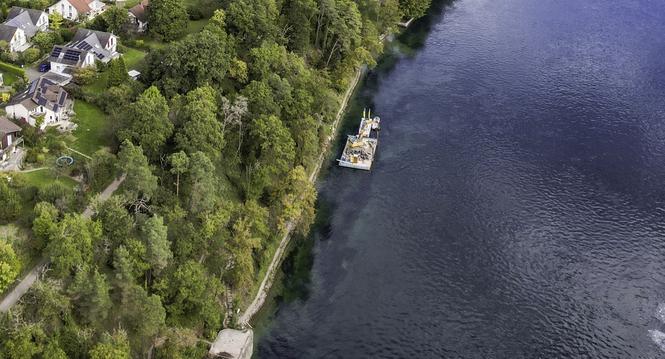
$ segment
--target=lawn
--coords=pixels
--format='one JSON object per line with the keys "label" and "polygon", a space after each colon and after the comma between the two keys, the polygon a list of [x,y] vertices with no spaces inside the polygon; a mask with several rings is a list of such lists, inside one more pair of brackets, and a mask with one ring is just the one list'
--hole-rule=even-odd
{"label": "lawn", "polygon": [[1,71],[0,73],[2,73],[4,82],[4,85],[11,86],[14,82],[18,80],[18,78],[16,75],[6,71]]}
{"label": "lawn", "polygon": [[73,187],[79,184],[72,179],[68,177],[63,175],[59,175],[53,170],[49,168],[45,168],[43,169],[30,172],[24,172],[19,175],[24,179],[26,185],[41,188],[56,181],[59,181],[64,184]]}
{"label": "lawn", "polygon": [[139,63],[143,60],[146,55],[147,54],[143,51],[132,48],[128,48],[123,54],[123,58],[126,66],[128,70],[135,69],[138,67]]}
{"label": "lawn", "polygon": [[98,150],[104,148],[108,148],[112,143],[112,135],[111,124],[107,116],[101,109],[94,105],[81,100],[76,100],[74,106],[74,110],[76,114],[75,121],[79,126],[73,133],[76,140],[71,145],[71,147],[89,156]]}

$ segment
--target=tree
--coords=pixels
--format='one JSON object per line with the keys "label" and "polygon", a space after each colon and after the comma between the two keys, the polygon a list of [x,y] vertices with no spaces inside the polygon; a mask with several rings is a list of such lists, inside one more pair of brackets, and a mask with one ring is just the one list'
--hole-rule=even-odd
{"label": "tree", "polygon": [[58,344],[56,342],[52,341],[46,345],[42,354],[43,358],[56,359],[68,359],[68,357],[64,350],[60,348]]}
{"label": "tree", "polygon": [[270,187],[270,184],[281,180],[293,165],[295,158],[295,144],[289,132],[280,119],[274,116],[263,116],[255,121],[251,129],[251,135],[253,147],[250,159],[254,164],[255,170],[250,174],[251,180],[247,193],[249,198],[258,198],[263,192],[266,187]]}
{"label": "tree", "polygon": [[0,220],[7,221],[15,219],[19,214],[21,210],[21,200],[17,192],[7,184],[4,180],[0,179],[0,203],[3,203],[0,207]]}
{"label": "tree", "polygon": [[136,146],[128,140],[125,140],[118,155],[119,160],[118,164],[120,168],[126,175],[125,181],[123,183],[124,191],[128,194],[131,199],[143,198],[144,199],[150,199],[158,187],[157,178],[153,174],[147,159],[140,146]]}
{"label": "tree", "polygon": [[134,226],[134,220],[125,207],[125,204],[120,196],[112,196],[107,200],[100,204],[97,209],[96,220],[100,221],[102,225],[103,233],[110,243],[111,248],[114,249],[121,245],[126,243],[131,237]]}
{"label": "tree", "polygon": [[5,289],[15,280],[19,273],[20,268],[19,267],[20,263],[10,243],[6,240],[0,238],[0,292],[4,292]]}
{"label": "tree", "polygon": [[236,211],[235,218],[231,222],[231,237],[223,244],[230,258],[231,267],[229,273],[233,287],[240,292],[244,292],[250,287],[250,283],[254,280],[255,272],[255,268],[253,256],[254,250],[261,248],[261,235],[267,235],[265,223],[267,216],[267,211],[259,206],[253,201],[249,201],[245,206],[239,207]]}
{"label": "tree", "polygon": [[101,18],[104,23],[106,31],[113,33],[117,35],[124,35],[126,31],[127,25],[129,19],[127,10],[121,6],[111,6],[105,11],[101,14]]}
{"label": "tree", "polygon": [[106,323],[112,304],[109,293],[110,287],[106,280],[106,276],[100,273],[97,269],[91,270],[87,267],[75,273],[74,282],[69,286],[68,290],[73,299],[80,321],[86,324],[90,324],[100,329]]}
{"label": "tree", "polygon": [[91,262],[92,256],[93,243],[97,242],[101,237],[101,226],[97,223],[85,218],[78,214],[66,214],[62,220],[57,224],[55,229],[51,234],[46,248],[46,252],[50,258],[54,272],[61,278],[70,273],[70,271],[76,267],[82,267]]}
{"label": "tree", "polygon": [[62,15],[60,13],[56,12],[52,12],[49,16],[49,25],[50,29],[56,31],[56,33],[61,27],[64,20]]}
{"label": "tree", "polygon": [[163,222],[163,218],[159,216],[153,216],[143,221],[141,228],[141,235],[144,241],[146,249],[146,261],[151,267],[154,272],[159,273],[168,265],[173,256],[170,247],[170,243],[167,237],[167,228]]}
{"label": "tree", "polygon": [[194,90],[187,94],[185,101],[187,101],[182,111],[182,128],[177,131],[176,140],[178,147],[190,154],[198,151],[202,151],[211,158],[218,158],[224,145],[224,138],[222,124],[217,118],[217,112],[218,106],[216,98],[218,93],[211,87],[206,86]]}
{"label": "tree", "polygon": [[279,14],[275,0],[237,0],[231,2],[227,10],[227,16],[228,26],[231,30],[230,32],[235,35],[243,44],[245,48],[249,48],[257,46],[264,40],[276,40],[278,36],[279,30],[277,26],[277,19]]}
{"label": "tree", "polygon": [[161,148],[173,132],[173,125],[169,118],[169,107],[167,101],[161,94],[157,87],[151,86],[141,94],[135,103],[131,104],[123,119],[123,128],[118,131],[118,138],[122,141],[129,140],[136,143],[141,146],[149,157],[154,159],[158,158]]}
{"label": "tree", "polygon": [[45,334],[42,328],[37,324],[26,324],[15,329],[10,335],[9,339],[4,342],[4,351],[8,359],[30,359],[42,352],[45,338]]}
{"label": "tree", "polygon": [[30,40],[41,52],[43,54],[50,52],[55,44],[63,42],[62,37],[59,32],[39,32]]}
{"label": "tree", "polygon": [[298,166],[292,169],[279,190],[277,197],[280,201],[277,205],[277,219],[278,229],[282,231],[286,230],[288,222],[298,222],[298,228],[303,235],[306,235],[315,218],[315,206],[317,194],[313,184],[309,179],[306,172],[302,166]]}
{"label": "tree", "polygon": [[33,233],[37,239],[43,242],[49,241],[51,237],[55,236],[55,234],[58,228],[57,223],[59,215],[58,209],[50,203],[46,202],[41,202],[36,204],[34,209],[35,219],[33,220],[32,229]]}
{"label": "tree", "polygon": [[180,176],[187,171],[189,164],[189,158],[184,151],[180,151],[171,155],[169,158],[171,166],[170,173],[175,174],[176,176],[176,196],[179,196],[180,180]]}
{"label": "tree", "polygon": [[149,32],[154,36],[160,37],[167,41],[171,41],[176,39],[183,35],[187,27],[188,17],[185,5],[182,0],[152,0],[150,3],[150,11],[148,12]]}
{"label": "tree", "polygon": [[212,209],[217,199],[217,181],[216,176],[212,175],[215,171],[215,167],[211,160],[203,152],[199,151],[192,154],[190,161],[189,174],[187,183],[189,197],[188,197],[189,209],[191,213],[198,214]]}
{"label": "tree", "polygon": [[169,298],[168,312],[178,322],[188,326],[196,326],[205,323],[210,327],[217,328],[221,323],[221,312],[217,298],[221,291],[221,287],[218,281],[213,278],[209,277],[204,268],[200,263],[193,261],[187,261],[179,266],[175,271],[170,279],[169,290],[165,295]]}
{"label": "tree", "polygon": [[157,335],[165,323],[166,313],[163,307],[159,296],[154,294],[150,295],[141,287],[135,284],[131,284],[122,300],[120,308],[121,323],[123,328],[127,329],[133,347],[138,348],[145,348],[152,343],[152,339]]}
{"label": "tree", "polygon": [[[129,79],[126,65],[125,64],[124,58],[121,56],[116,59],[114,59],[110,62],[108,70],[108,87],[118,86],[124,83]],[[114,9],[121,9],[124,13],[125,11],[118,7],[111,7]]]}
{"label": "tree", "polygon": [[305,54],[305,52],[308,48],[310,43],[312,29],[309,25],[312,19],[315,15],[317,11],[317,5],[315,0],[288,0],[283,4],[282,20],[285,24],[287,42],[289,49],[301,54]]}
{"label": "tree", "polygon": [[101,191],[108,182],[115,176],[116,168],[116,156],[104,149],[100,149],[93,154],[91,159],[85,163],[85,172],[88,185],[95,191]]}
{"label": "tree", "polygon": [[105,333],[102,337],[102,341],[96,344],[89,354],[91,359],[130,359],[131,357],[130,347],[128,337],[126,332],[122,330],[116,330],[113,334]]}
{"label": "tree", "polygon": [[431,3],[431,0],[399,0],[399,6],[403,14],[407,18],[417,18],[421,17],[425,14]]}

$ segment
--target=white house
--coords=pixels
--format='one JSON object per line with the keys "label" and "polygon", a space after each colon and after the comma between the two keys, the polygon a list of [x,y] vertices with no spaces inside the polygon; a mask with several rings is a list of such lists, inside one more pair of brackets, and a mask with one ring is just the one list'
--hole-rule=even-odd
{"label": "white house", "polygon": [[98,0],[61,0],[48,8],[49,14],[59,13],[64,18],[74,21],[94,18],[105,10],[106,6],[104,3]]}
{"label": "white house", "polygon": [[11,99],[8,105],[5,109],[7,117],[17,120],[21,120],[29,124],[35,128],[38,124],[41,131],[50,125],[54,125],[61,121],[68,119],[73,106],[73,102],[69,97],[67,92],[62,87],[43,77],[32,82],[27,90]]}
{"label": "white house", "polygon": [[27,49],[30,45],[27,40],[25,33],[22,29],[12,26],[4,24],[0,24],[0,41],[4,41],[8,44],[9,52],[21,52]]}
{"label": "white house", "polygon": [[7,18],[4,24],[18,28],[23,30],[28,41],[38,32],[48,30],[49,23],[48,14],[42,11],[34,9],[29,9],[18,7],[13,7],[9,10]]}
{"label": "white house", "polygon": [[116,58],[120,55],[117,51],[117,37],[111,33],[84,29],[79,29],[71,42],[66,45],[55,45],[49,58],[52,73],[71,75],[75,68],[81,68],[93,66],[97,60],[103,63],[107,63],[112,59]]}

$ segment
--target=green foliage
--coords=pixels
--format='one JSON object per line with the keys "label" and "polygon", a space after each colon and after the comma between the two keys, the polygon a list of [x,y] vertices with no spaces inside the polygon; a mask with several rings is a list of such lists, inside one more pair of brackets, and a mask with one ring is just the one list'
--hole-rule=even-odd
{"label": "green foliage", "polygon": [[167,238],[167,227],[164,225],[162,217],[158,216],[154,216],[144,220],[141,226],[141,235],[145,244],[146,250],[146,261],[150,266],[152,270],[158,273],[165,269],[173,257],[173,255],[170,249],[170,243]]}
{"label": "green foliage", "polygon": [[0,293],[4,292],[7,287],[12,284],[18,275],[20,263],[10,243],[9,243],[4,239],[0,239]]}
{"label": "green foliage", "polygon": [[19,194],[12,188],[2,179],[0,179],[0,203],[3,203],[0,206],[0,220],[5,221],[12,220],[16,218],[19,214],[21,210],[21,200]]}
{"label": "green foliage", "polygon": [[129,140],[141,146],[149,157],[155,158],[159,155],[161,147],[165,144],[166,140],[170,137],[173,130],[173,125],[169,118],[169,107],[167,101],[161,94],[157,87],[151,86],[140,95],[137,101],[130,105],[122,119],[123,128],[118,131],[118,138],[122,141]]}
{"label": "green foliage", "polygon": [[149,30],[151,34],[167,41],[172,41],[182,36],[186,28],[188,17],[186,9],[182,0],[152,0],[150,3],[150,10],[148,13],[148,20],[150,25]]}
{"label": "green foliage", "polygon": [[68,288],[70,295],[72,296],[75,309],[81,323],[92,325],[98,328],[102,328],[109,316],[112,304],[109,292],[110,288],[105,275],[101,274],[97,269],[91,270],[87,267],[85,267],[76,273],[73,283]]}
{"label": "green foliage", "polygon": [[54,229],[49,236],[46,251],[52,263],[52,267],[55,274],[59,277],[63,277],[70,273],[73,269],[81,267],[91,263],[92,259],[92,252],[93,244],[101,238],[101,227],[99,223],[84,218],[80,215],[66,214],[62,220],[58,222]]}
{"label": "green foliage", "polygon": [[31,40],[34,46],[36,46],[41,52],[43,54],[49,53],[52,49],[55,44],[61,43],[64,41],[61,36],[59,32],[38,32]]}
{"label": "green foliage", "polygon": [[124,58],[122,56],[118,58],[111,61],[107,70],[108,74],[108,86],[119,86],[129,80],[129,77],[127,72],[127,68],[125,64]]}
{"label": "green foliage", "polygon": [[86,178],[88,183],[94,191],[101,191],[115,175],[116,167],[116,160],[115,155],[103,149],[101,149],[94,153],[91,160],[85,162],[85,170]]}
{"label": "green foliage", "polygon": [[124,191],[128,195],[130,199],[145,198],[149,199],[155,192],[158,186],[157,181],[157,177],[153,174],[147,158],[143,153],[142,147],[133,145],[129,140],[125,140],[118,155],[118,165],[121,171],[126,174],[126,178],[123,184]]}
{"label": "green foliage", "polygon": [[180,121],[183,125],[178,131],[176,135],[176,141],[179,147],[189,154],[198,151],[202,151],[211,158],[218,158],[224,145],[224,135],[221,122],[217,118],[217,93],[212,87],[202,87],[189,92],[186,97],[186,104],[184,110],[182,111],[183,117]]}
{"label": "green foliage", "polygon": [[102,340],[89,352],[90,359],[131,359],[130,347],[128,337],[126,331],[118,330],[112,334],[106,333],[102,336]]}
{"label": "green foliage", "polygon": [[403,14],[407,18],[417,18],[422,16],[425,14],[431,3],[431,0],[399,0],[399,6]]}
{"label": "green foliage", "polygon": [[283,178],[287,173],[295,161],[295,144],[289,132],[280,119],[274,116],[263,116],[255,121],[250,131],[253,146],[250,158],[252,159],[251,180],[247,189],[247,196],[250,198],[257,198],[262,195],[265,189],[270,188],[274,180]]}
{"label": "green foliage", "polygon": [[227,10],[227,18],[228,26],[233,34],[239,39],[245,48],[250,48],[258,45],[265,40],[277,40],[279,33],[279,29],[277,25],[277,19],[279,14],[275,0],[237,0],[231,2]]}

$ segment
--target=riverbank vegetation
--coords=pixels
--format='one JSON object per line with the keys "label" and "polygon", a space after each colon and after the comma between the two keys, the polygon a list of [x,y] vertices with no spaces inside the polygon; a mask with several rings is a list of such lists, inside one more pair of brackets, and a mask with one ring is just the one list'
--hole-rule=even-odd
{"label": "riverbank vegetation", "polygon": [[[390,32],[402,18],[422,15],[430,0],[224,0],[151,0],[149,39],[164,44],[147,49],[141,81],[133,81],[112,68],[125,69],[125,65],[111,63],[106,83],[85,98],[101,108],[112,124],[111,152],[96,152],[83,173],[90,177],[127,174],[119,194],[97,205],[95,216],[87,218],[58,204],[58,198],[45,197],[32,209],[32,233],[52,263],[43,280],[9,313],[0,319],[0,358],[126,358],[133,357],[176,358],[202,358],[219,328],[235,325],[237,312],[249,303],[257,281],[290,223],[305,234],[314,218],[315,190],[308,177],[328,139],[342,95],[360,64],[372,64],[382,49],[380,34]],[[187,19],[208,19],[198,32],[188,33]],[[13,262],[15,256],[0,254],[0,265]]]}

